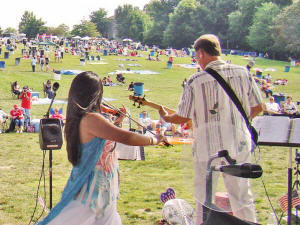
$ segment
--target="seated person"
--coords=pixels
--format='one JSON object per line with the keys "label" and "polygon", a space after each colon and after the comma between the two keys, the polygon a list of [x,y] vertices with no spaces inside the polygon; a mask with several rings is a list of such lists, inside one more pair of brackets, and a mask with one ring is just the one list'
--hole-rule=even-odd
{"label": "seated person", "polygon": [[128,87],[129,92],[130,91],[134,91],[134,82],[131,82]]}
{"label": "seated person", "polygon": [[53,69],[53,72],[57,74],[61,74],[61,72],[62,71],[58,70]]}
{"label": "seated person", "polygon": [[185,124],[180,124],[176,132],[177,135],[178,133],[180,137],[190,137],[192,136],[192,132],[190,127],[189,127],[187,123],[183,123]]}
{"label": "seated person", "polygon": [[269,99],[269,102],[265,104],[264,110],[264,114],[271,115],[279,115],[283,113],[281,113],[281,109],[279,105],[279,104],[274,101],[274,97],[272,95]]}
{"label": "seated person", "polygon": [[292,103],[292,98],[291,96],[287,96],[286,101],[283,105],[283,113],[287,115],[294,115],[298,114],[298,110],[296,105],[293,101]]}
{"label": "seated person", "polygon": [[5,120],[6,118],[7,120],[8,116],[1,108],[0,111],[0,133],[2,133],[2,125]]}
{"label": "seated person", "polygon": [[163,134],[161,135],[166,135],[166,131],[171,131],[172,135],[173,136],[174,136],[176,132],[176,128],[174,124],[166,122],[161,116],[160,119],[156,124],[156,127],[161,130],[157,131],[157,132]]}
{"label": "seated person", "polygon": [[122,73],[118,73],[116,76],[116,79],[118,82],[125,83],[125,78]]}
{"label": "seated person", "polygon": [[105,76],[102,80],[102,85],[105,86],[109,86],[109,84],[106,77]]}
{"label": "seated person", "polygon": [[160,61],[158,53],[157,53],[156,57],[156,61]]}
{"label": "seated person", "polygon": [[277,85],[286,85],[288,82],[288,80],[284,79],[278,79],[274,81],[274,84]]}
{"label": "seated person", "polygon": [[271,83],[264,80],[263,79],[262,88],[262,92],[263,90],[266,96],[267,99],[268,97],[273,95],[272,87]]}
{"label": "seated person", "polygon": [[21,133],[23,132],[24,122],[24,118],[23,113],[24,115],[23,109],[18,107],[17,105],[14,105],[13,109],[10,111],[11,119],[12,117],[11,124],[12,125],[14,125],[16,130],[16,133]]}
{"label": "seated person", "polygon": [[108,76],[107,79],[107,83],[110,85],[112,85],[112,80],[110,76]]}
{"label": "seated person", "polygon": [[20,95],[22,90],[21,90],[19,85],[17,81],[15,81],[15,83],[14,81],[12,85],[13,91],[13,93],[18,96]]}
{"label": "seated person", "polygon": [[54,110],[54,112],[51,116],[51,118],[60,119],[61,123],[62,127],[63,126],[65,121],[65,117],[62,113],[62,107],[60,110],[57,106]]}
{"label": "seated person", "polygon": [[52,89],[52,85],[50,80],[47,80],[47,81],[44,86],[44,91],[48,96],[49,99],[52,99],[54,97],[54,93]]}
{"label": "seated person", "polygon": [[139,122],[143,127],[139,126],[139,130],[143,132],[141,133],[145,133],[146,131],[145,127],[146,128],[150,130],[155,130],[155,123],[149,116],[147,112],[148,111],[142,111],[140,115]]}

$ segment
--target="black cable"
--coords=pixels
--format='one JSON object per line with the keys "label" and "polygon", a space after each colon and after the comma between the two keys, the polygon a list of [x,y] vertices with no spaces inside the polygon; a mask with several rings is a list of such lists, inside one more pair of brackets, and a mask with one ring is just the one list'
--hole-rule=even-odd
{"label": "black cable", "polygon": [[[272,211],[274,214],[278,225],[280,225],[280,221],[282,216],[282,214],[279,221],[278,217],[277,213],[276,213],[271,201],[267,190],[263,179],[263,175],[260,179],[261,179],[261,182],[263,186],[266,196],[271,207]],[[256,159],[256,155],[254,150],[254,154],[255,162],[258,162],[258,159]],[[257,147],[259,154],[261,151],[258,145]]]}
{"label": "black cable", "polygon": [[[36,198],[34,210],[31,217],[29,222],[28,225],[29,225],[35,220],[33,220],[37,207],[38,202],[38,198],[40,186],[41,180],[43,176],[44,178],[44,193],[45,191],[45,175],[44,171],[45,159],[46,152],[44,150],[43,152],[43,156],[42,165],[41,174],[39,180],[37,189],[36,194]],[[43,209],[42,213],[38,219],[40,218],[44,211],[45,207],[43,207]],[[46,196],[46,193],[45,194]]]}
{"label": "black cable", "polygon": [[[42,216],[45,211],[46,207],[47,198],[46,197],[46,190],[45,179],[45,175],[44,166],[42,171],[43,175],[43,180],[44,196],[44,204],[43,209],[41,213],[36,221],[38,221]],[[46,152],[47,151],[43,150],[44,157],[45,159]]]}

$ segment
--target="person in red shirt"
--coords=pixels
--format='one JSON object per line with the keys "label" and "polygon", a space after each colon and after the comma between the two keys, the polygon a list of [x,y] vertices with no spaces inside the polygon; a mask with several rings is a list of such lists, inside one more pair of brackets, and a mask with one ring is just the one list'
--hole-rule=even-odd
{"label": "person in red shirt", "polygon": [[30,91],[28,90],[28,86],[24,86],[23,89],[23,90],[19,97],[22,101],[21,106],[24,110],[24,112],[26,116],[26,118],[25,116],[27,122],[30,121],[30,115],[31,103],[31,99],[32,95]]}
{"label": "person in red shirt", "polygon": [[12,120],[11,122],[15,124],[15,128],[17,133],[22,133],[23,131],[24,121],[23,110],[16,105],[15,104],[13,108],[10,112],[10,113]]}
{"label": "person in red shirt", "polygon": [[64,125],[64,121],[65,119],[64,115],[60,113],[60,110],[57,106],[54,110],[54,114],[51,115],[51,118],[60,119],[62,127]]}

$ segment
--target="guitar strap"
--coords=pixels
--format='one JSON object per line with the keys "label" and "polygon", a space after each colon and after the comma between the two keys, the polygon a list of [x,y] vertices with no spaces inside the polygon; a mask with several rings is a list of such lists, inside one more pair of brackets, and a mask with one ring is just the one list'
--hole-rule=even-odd
{"label": "guitar strap", "polygon": [[257,132],[253,126],[251,125],[246,113],[240,101],[231,87],[224,79],[219,73],[214,70],[210,68],[206,68],[205,71],[215,78],[222,87],[227,94],[235,105],[241,114],[244,119],[248,129],[251,135],[251,137],[254,143],[257,144],[258,135]]}

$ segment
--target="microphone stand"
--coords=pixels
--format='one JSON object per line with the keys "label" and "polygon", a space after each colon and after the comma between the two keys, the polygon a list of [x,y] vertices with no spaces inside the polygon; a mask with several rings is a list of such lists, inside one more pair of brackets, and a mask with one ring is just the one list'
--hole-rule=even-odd
{"label": "microphone stand", "polygon": [[206,178],[206,193],[205,202],[202,208],[203,208],[203,221],[206,221],[208,217],[210,210],[208,207],[214,208],[216,209],[217,207],[212,205],[212,174],[214,170],[214,166],[211,166],[213,160],[217,159],[218,158],[223,158],[223,156],[230,165],[236,164],[236,160],[231,158],[229,155],[227,150],[222,150],[217,153],[217,154],[210,157],[208,161],[207,166],[206,173],[207,171]]}
{"label": "microphone stand", "polygon": [[[52,151],[50,148],[49,153],[49,205],[50,211],[52,208]],[[50,104],[46,114],[45,113],[44,118],[49,119],[50,110],[53,104],[54,100],[56,96],[56,90],[58,89],[59,85],[56,81],[53,85],[53,97]]]}

